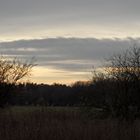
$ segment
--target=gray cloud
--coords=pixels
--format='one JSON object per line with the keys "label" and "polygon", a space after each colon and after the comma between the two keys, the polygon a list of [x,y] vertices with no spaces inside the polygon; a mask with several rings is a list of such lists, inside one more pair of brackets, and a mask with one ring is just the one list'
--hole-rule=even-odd
{"label": "gray cloud", "polygon": [[84,71],[91,68],[93,65],[98,66],[99,66],[102,61],[115,53],[119,52],[126,49],[130,47],[135,43],[139,44],[140,40],[139,38],[135,39],[129,38],[122,40],[124,39],[105,39],[85,38],[86,39],[78,38],[50,38],[48,39],[28,40],[22,40],[10,42],[4,42],[0,43],[0,50],[1,54],[11,56],[17,56],[26,59],[28,59],[34,56],[36,57],[38,65],[41,66],[47,67],[51,67],[55,69],[62,69],[68,71]]}
{"label": "gray cloud", "polygon": [[33,15],[37,17],[39,15],[45,16],[47,17],[49,15],[53,16],[54,15],[62,15],[62,16],[66,14],[72,15],[76,15],[80,13],[81,13],[85,15],[96,15],[94,16],[101,15],[109,15],[113,16],[119,14],[120,16],[125,14],[126,15],[132,16],[137,16],[139,15],[138,10],[139,12],[139,6],[140,2],[137,0],[116,0],[90,0],[70,0],[72,1],[66,0],[39,0],[41,1],[35,0],[4,0],[0,0],[0,12],[1,10],[0,15],[2,17],[8,17],[6,18],[13,17],[30,16],[34,16]]}
{"label": "gray cloud", "polygon": [[140,18],[140,14],[139,16],[140,11],[139,4],[140,6],[140,1],[136,0],[81,0],[0,0],[0,31],[2,35],[5,35],[9,33],[14,34],[15,30],[18,32],[22,33],[24,31],[28,32],[28,30],[38,30],[38,28],[45,28],[47,29],[60,28],[72,26],[73,27],[76,25],[90,26],[94,25],[98,25],[102,26],[115,28],[116,30],[121,26],[133,28],[135,27],[137,28],[140,22],[139,20]]}

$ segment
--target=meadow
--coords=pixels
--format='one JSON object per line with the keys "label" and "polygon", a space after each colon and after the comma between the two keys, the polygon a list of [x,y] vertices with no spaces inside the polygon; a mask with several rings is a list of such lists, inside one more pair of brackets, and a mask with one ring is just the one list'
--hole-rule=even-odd
{"label": "meadow", "polygon": [[140,121],[136,120],[132,123],[125,121],[118,120],[110,118],[96,118],[94,115],[97,113],[90,114],[86,114],[89,113],[83,110],[81,112],[81,108],[73,107],[27,107],[23,106],[25,107],[10,107],[6,109],[1,109],[0,112],[0,140],[80,140],[135,140],[139,140],[140,138]]}

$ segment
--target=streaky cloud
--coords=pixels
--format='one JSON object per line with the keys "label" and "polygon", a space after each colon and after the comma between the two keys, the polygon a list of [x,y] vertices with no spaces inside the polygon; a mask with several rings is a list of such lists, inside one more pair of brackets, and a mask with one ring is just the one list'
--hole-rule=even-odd
{"label": "streaky cloud", "polygon": [[112,39],[103,38],[105,39],[88,38],[53,38],[41,39],[21,40],[9,42],[1,42],[0,45],[0,52],[5,55],[10,56],[18,56],[24,59],[29,58],[35,56],[38,61],[38,65],[39,65],[47,67],[53,67],[56,69],[63,69],[69,71],[79,71],[84,69],[88,69],[92,67],[92,65],[99,66],[101,61],[113,54],[119,52],[132,46],[136,43],[137,44],[139,44],[140,40],[140,38],[129,38],[123,39],[116,38]]}

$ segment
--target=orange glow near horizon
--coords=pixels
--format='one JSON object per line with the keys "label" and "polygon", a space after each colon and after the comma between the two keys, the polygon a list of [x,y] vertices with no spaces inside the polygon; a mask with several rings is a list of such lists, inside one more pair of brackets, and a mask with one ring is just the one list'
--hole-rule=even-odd
{"label": "orange glow near horizon", "polygon": [[39,66],[34,68],[29,81],[35,83],[54,84],[52,83],[68,84],[72,84],[77,81],[88,81],[89,79],[89,77],[90,73],[88,72],[74,72],[62,70],[57,70],[53,68],[51,68],[41,67]]}

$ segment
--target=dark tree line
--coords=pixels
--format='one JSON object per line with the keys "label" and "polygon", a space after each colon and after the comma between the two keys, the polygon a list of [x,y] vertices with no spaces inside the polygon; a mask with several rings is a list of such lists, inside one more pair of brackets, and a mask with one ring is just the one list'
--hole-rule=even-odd
{"label": "dark tree line", "polygon": [[78,106],[76,105],[80,104],[80,97],[77,95],[79,94],[75,89],[70,86],[69,86],[58,84],[53,85],[37,84],[28,83],[24,85],[22,84],[20,84],[15,87],[15,92],[14,92],[11,94],[12,96],[10,100],[9,99],[9,104],[14,105],[33,105],[38,106],[36,105],[54,106]]}

